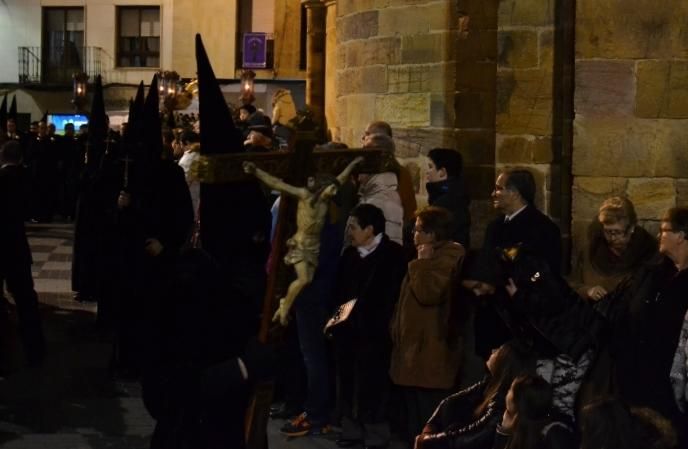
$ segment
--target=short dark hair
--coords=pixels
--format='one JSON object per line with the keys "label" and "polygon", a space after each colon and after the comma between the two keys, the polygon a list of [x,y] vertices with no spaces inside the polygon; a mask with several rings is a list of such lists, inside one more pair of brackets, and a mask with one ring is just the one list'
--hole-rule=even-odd
{"label": "short dark hair", "polygon": [[0,149],[0,161],[7,163],[17,164],[21,162],[22,158],[22,152],[21,145],[15,140],[8,140]]}
{"label": "short dark hair", "polygon": [[453,221],[451,212],[444,208],[433,206],[428,206],[414,214],[422,223],[423,229],[426,233],[434,233],[436,241],[443,241],[451,239],[453,230],[452,225]]}
{"label": "short dark hair", "polygon": [[438,170],[444,168],[448,177],[457,177],[461,175],[463,164],[462,156],[459,152],[452,149],[444,148],[435,148],[428,151],[428,156],[433,162],[433,163]]}
{"label": "short dark hair", "polygon": [[688,237],[688,208],[682,207],[676,207],[668,210],[662,217],[662,222],[666,222],[671,224],[671,228],[676,232],[683,232],[687,239]]}
{"label": "short dark hair", "polygon": [[534,177],[530,171],[523,169],[514,169],[512,170],[508,170],[504,172],[507,176],[506,183],[506,188],[518,192],[525,202],[531,205],[534,205],[535,193],[536,189]]}
{"label": "short dark hair", "polygon": [[194,143],[199,142],[199,138],[198,134],[191,130],[186,130],[181,134],[180,138],[181,142],[186,144],[187,143]]}
{"label": "short dark hair", "polygon": [[243,109],[244,110],[250,114],[252,114],[256,112],[256,108],[253,105],[249,104],[245,104],[241,106],[240,105],[239,110]]}
{"label": "short dark hair", "polygon": [[395,144],[393,139],[389,136],[383,133],[371,133],[364,147],[377,147],[389,152],[393,154],[395,153]]}
{"label": "short dark hair", "polygon": [[65,130],[69,128],[71,128],[73,131],[75,128],[74,123],[68,122],[70,123],[65,124],[64,127]]}
{"label": "short dark hair", "polygon": [[372,121],[366,128],[370,134],[384,134],[391,138],[393,135],[392,129],[390,124],[384,121]]}
{"label": "short dark hair", "polygon": [[354,218],[362,229],[366,228],[368,226],[372,226],[374,235],[377,235],[385,231],[386,220],[383,211],[379,208],[371,204],[359,204],[350,212],[350,216]]}

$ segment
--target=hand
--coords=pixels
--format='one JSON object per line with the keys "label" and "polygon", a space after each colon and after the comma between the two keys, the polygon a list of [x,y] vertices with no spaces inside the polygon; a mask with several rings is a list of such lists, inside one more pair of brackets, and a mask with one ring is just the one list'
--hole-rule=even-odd
{"label": "hand", "polygon": [[515,421],[516,415],[511,413],[507,410],[505,410],[503,414],[501,425],[502,429],[503,430],[508,432],[512,430]]}
{"label": "hand", "polygon": [[430,244],[421,244],[417,246],[418,259],[429,259],[433,256],[434,250],[433,246]]}
{"label": "hand", "polygon": [[245,161],[242,165],[243,168],[245,173],[250,174],[255,174],[256,170],[256,166],[255,163],[249,161]]}
{"label": "hand", "polygon": [[154,238],[150,238],[145,240],[145,252],[150,256],[156,257],[163,251],[164,247],[159,240]]}
{"label": "hand", "polygon": [[599,286],[595,286],[586,291],[587,297],[594,301],[598,301],[604,297],[608,292],[603,287]]}
{"label": "hand", "polygon": [[131,202],[131,195],[128,193],[124,191],[120,191],[119,194],[117,201],[117,207],[121,210],[130,206]]}
{"label": "hand", "polygon": [[289,317],[289,310],[285,304],[284,298],[280,299],[280,304],[272,319],[273,322],[279,322],[282,326],[286,327],[288,325]]}
{"label": "hand", "polygon": [[493,294],[495,290],[494,286],[489,284],[474,280],[463,280],[462,283],[463,287],[472,291],[475,296],[482,296],[486,295]]}
{"label": "hand", "polygon": [[509,278],[505,287],[507,292],[508,293],[510,297],[514,297],[518,290],[518,288],[512,278]]}

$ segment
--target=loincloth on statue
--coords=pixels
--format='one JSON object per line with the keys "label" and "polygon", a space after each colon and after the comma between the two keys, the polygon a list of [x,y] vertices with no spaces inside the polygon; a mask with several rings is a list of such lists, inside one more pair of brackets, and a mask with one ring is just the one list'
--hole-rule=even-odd
{"label": "loincloth on statue", "polygon": [[287,242],[288,251],[284,258],[285,265],[294,265],[302,261],[314,266],[317,266],[320,246],[319,238],[307,239],[304,241],[296,241],[291,237]]}

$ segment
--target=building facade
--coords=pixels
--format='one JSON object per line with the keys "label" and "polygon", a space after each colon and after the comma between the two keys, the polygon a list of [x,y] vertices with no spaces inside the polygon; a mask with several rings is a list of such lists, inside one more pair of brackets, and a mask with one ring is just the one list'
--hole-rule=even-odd
{"label": "building facade", "polygon": [[300,43],[302,39],[301,8],[299,0],[172,0],[7,0],[0,3],[0,57],[4,62],[0,67],[0,84],[5,92],[16,93],[20,112],[29,113],[34,120],[40,118],[45,110],[53,112],[69,112],[72,86],[72,76],[76,71],[89,74],[91,83],[96,75],[101,75],[105,86],[106,108],[116,111],[126,110],[128,102],[140,81],[148,84],[155,73],[161,70],[174,70],[183,78],[194,79],[196,70],[194,38],[200,32],[218,78],[226,81],[225,89],[229,100],[238,89],[232,81],[240,77],[243,65],[243,33],[258,33],[265,36],[267,54],[263,65],[255,67],[257,107],[269,108],[270,94],[284,81],[286,86],[296,90],[295,98],[302,98],[305,72],[301,69],[303,54]]}

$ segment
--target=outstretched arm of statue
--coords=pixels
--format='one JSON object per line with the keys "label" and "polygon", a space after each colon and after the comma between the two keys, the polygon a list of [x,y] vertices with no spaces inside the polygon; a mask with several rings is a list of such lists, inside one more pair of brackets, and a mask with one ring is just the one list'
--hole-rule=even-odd
{"label": "outstretched arm of statue", "polygon": [[304,197],[306,192],[305,189],[296,187],[288,184],[264,171],[257,167],[254,162],[246,161],[242,165],[245,173],[252,174],[258,178],[259,180],[272,189],[277,190],[283,193],[300,198]]}
{"label": "outstretched arm of statue", "polygon": [[349,178],[355,166],[364,160],[363,156],[358,156],[350,163],[347,166],[336,178],[340,184],[340,185],[346,182]]}

